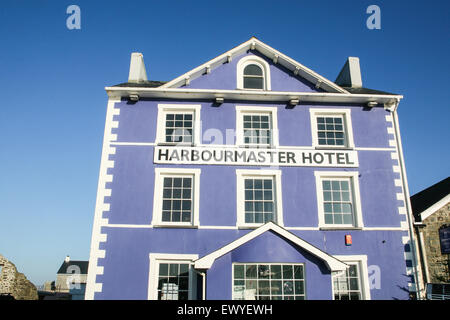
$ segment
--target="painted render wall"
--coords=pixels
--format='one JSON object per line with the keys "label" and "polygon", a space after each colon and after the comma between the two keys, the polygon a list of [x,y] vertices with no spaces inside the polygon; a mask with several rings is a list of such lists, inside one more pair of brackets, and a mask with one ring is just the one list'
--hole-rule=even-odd
{"label": "painted render wall", "polygon": [[[105,266],[104,274],[97,276],[97,281],[103,283],[103,291],[95,295],[95,299],[147,299],[149,275],[149,253],[197,254],[201,257],[225,245],[250,231],[248,230],[195,230],[174,228],[169,230],[158,228],[128,228],[104,227],[104,231],[108,236],[108,241],[100,248],[107,251],[105,258],[100,260],[100,265]],[[368,255],[368,266],[374,265],[380,268],[380,288],[371,290],[371,299],[408,299],[408,283],[410,279],[405,272],[405,261],[403,257],[403,246],[400,232],[386,231],[350,231],[290,231],[321,250],[333,255]],[[317,260],[281,240],[273,241],[278,236],[265,234],[217,260],[207,274],[207,299],[231,299],[231,262],[306,262],[307,299],[331,299],[331,282],[330,275],[324,271]],[[354,244],[350,247],[346,247],[343,240],[346,233],[352,235]],[[319,267],[322,272],[316,271]],[[325,278],[320,278],[321,273]]]}
{"label": "painted render wall", "polygon": [[[302,226],[315,227],[318,222],[317,208],[316,193],[314,171],[358,171],[360,175],[360,188],[364,226],[400,227],[400,222],[397,207],[403,203],[396,200],[395,194],[400,189],[393,184],[398,175],[392,171],[392,166],[398,161],[391,158],[391,150],[380,151],[358,150],[360,168],[352,168],[280,167],[282,171],[282,189],[285,226],[297,227]],[[111,205],[108,222],[123,224],[149,224],[152,218],[153,203],[154,167],[191,167],[183,165],[153,165],[153,146],[131,145],[115,145],[116,153],[108,158],[116,164],[109,172],[115,178],[106,186],[112,190],[111,198],[105,200]],[[253,166],[200,165],[202,172],[200,179],[200,224],[205,225],[217,225],[232,226],[236,225],[236,187],[235,169],[258,169]],[[116,105],[120,110],[119,127],[112,132],[117,134],[117,142],[137,142],[154,143],[156,133],[157,105],[168,101],[141,101],[133,106],[123,102]],[[387,129],[387,123],[384,119],[386,112],[379,108],[364,112],[362,107],[345,107],[351,109],[355,146],[369,148],[389,148]],[[293,109],[286,109],[281,105],[275,105],[278,109],[280,146],[312,146],[309,106],[299,106]],[[201,119],[204,133],[211,128],[218,129],[225,136],[227,130],[235,130],[236,112],[233,103],[226,103],[219,107],[213,107],[211,103],[191,101],[189,104],[201,103]],[[217,193],[225,200],[221,206],[217,208]],[[243,105],[242,101],[235,104]]]}
{"label": "painted render wall", "polygon": [[[174,253],[197,254],[201,257],[225,245],[243,235],[250,230],[219,230],[172,228],[151,228],[154,186],[154,168],[159,167],[190,167],[201,168],[200,183],[200,226],[236,226],[236,169],[259,169],[255,167],[209,165],[189,166],[153,165],[153,144],[156,136],[157,104],[169,101],[142,100],[134,104],[123,101],[115,105],[121,113],[113,118],[119,123],[118,128],[112,130],[120,143],[146,143],[150,145],[130,145],[110,144],[116,148],[115,154],[109,156],[109,160],[114,160],[114,167],[107,172],[114,177],[105,187],[111,190],[111,196],[104,198],[111,208],[102,217],[109,219],[108,226],[102,227],[101,233],[107,234],[107,241],[100,244],[100,250],[106,250],[105,258],[98,259],[98,266],[104,266],[103,274],[97,276],[96,281],[102,284],[102,292],[95,293],[95,299],[148,299],[149,253]],[[358,171],[364,227],[400,227],[404,216],[398,214],[398,207],[404,205],[395,195],[402,190],[394,185],[394,180],[400,176],[392,170],[393,165],[398,165],[397,160],[392,160],[391,153],[396,150],[388,145],[392,136],[387,133],[388,123],[384,117],[389,113],[379,107],[365,112],[361,106],[347,106],[351,111],[354,140],[358,153],[360,168],[345,168],[281,167],[284,227],[318,227],[318,219],[314,170]],[[377,265],[381,271],[381,289],[371,289],[372,299],[407,299],[410,277],[406,275],[405,246],[402,238],[409,234],[405,231],[381,231],[347,230],[341,231],[289,230],[324,251],[333,255],[368,255],[368,265]],[[312,146],[309,108],[321,106],[302,105],[289,110],[282,104],[250,103],[255,106],[261,105],[276,106],[278,111],[280,146]],[[236,119],[235,104],[244,105],[242,101],[228,102],[218,107],[207,101],[171,102],[172,103],[202,105],[201,117],[204,132],[209,128],[216,128],[223,132],[227,129],[234,129]],[[233,252],[217,260],[208,273],[208,299],[231,299],[231,278],[225,275],[230,275],[232,261],[242,261],[238,253]],[[270,247],[269,236],[263,235],[254,245],[264,248],[258,255],[253,255],[255,260],[280,262],[277,258],[307,262],[308,272],[320,269],[313,259],[306,259],[301,250],[293,249],[284,257],[265,255],[264,251]],[[331,295],[331,277],[326,274],[321,279],[316,272],[312,280],[308,278],[307,296],[311,299],[329,299]],[[353,245],[347,248],[343,242],[345,233],[353,236]],[[289,246],[286,242],[278,240],[272,243],[274,248]],[[115,227],[116,224],[133,225],[128,228]],[[357,148],[385,148],[376,151]],[[244,247],[236,252],[246,252]],[[326,108],[337,108],[326,104]]]}

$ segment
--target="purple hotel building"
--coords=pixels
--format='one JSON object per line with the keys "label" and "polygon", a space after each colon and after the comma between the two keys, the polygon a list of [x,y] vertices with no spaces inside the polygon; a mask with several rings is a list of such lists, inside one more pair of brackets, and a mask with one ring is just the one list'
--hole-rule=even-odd
{"label": "purple hotel building", "polygon": [[244,43],[169,82],[148,81],[142,54],[132,53],[128,82],[106,88],[108,101],[85,299],[235,299],[239,300],[266,299],[408,299],[422,291],[413,235],[410,203],[396,109],[403,96],[362,87],[359,58],[349,57],[334,83],[253,37]]}

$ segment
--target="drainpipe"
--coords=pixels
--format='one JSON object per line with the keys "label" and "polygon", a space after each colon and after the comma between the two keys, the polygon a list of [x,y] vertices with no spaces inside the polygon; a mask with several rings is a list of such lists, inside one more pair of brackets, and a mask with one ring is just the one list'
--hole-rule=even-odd
{"label": "drainpipe", "polygon": [[415,224],[419,240],[419,255],[421,260],[424,284],[426,285],[429,281],[429,275],[427,265],[427,260],[424,242],[423,235],[422,231],[420,230],[426,225],[420,224]]}
{"label": "drainpipe", "polygon": [[203,272],[196,270],[196,271],[202,278],[202,300],[206,300],[206,274],[207,273]]}
{"label": "drainpipe", "polygon": [[413,271],[415,279],[416,291],[417,299],[422,301],[421,279],[419,275],[419,269],[420,267],[417,260],[417,252],[416,241],[414,235],[414,229],[412,219],[413,216],[410,202],[409,191],[406,175],[402,146],[400,136],[399,124],[398,119],[397,111],[399,100],[397,99],[393,108],[388,108],[392,110],[391,111],[393,118],[393,124],[395,131],[395,136],[397,147],[398,154],[399,158],[399,162],[401,173],[401,177],[403,185],[403,190],[405,201],[407,213],[407,217],[410,236],[411,242],[411,250],[413,262]]}

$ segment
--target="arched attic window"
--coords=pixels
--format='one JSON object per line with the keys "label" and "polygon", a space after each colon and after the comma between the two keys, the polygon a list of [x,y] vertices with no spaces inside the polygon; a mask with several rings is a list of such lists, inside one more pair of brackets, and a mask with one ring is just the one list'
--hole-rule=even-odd
{"label": "arched attic window", "polygon": [[262,68],[256,64],[249,64],[244,68],[243,75],[243,87],[247,89],[264,89],[264,76]]}
{"label": "arched attic window", "polygon": [[270,72],[268,63],[264,60],[258,57],[252,56],[248,56],[241,59],[237,66],[237,89],[254,90],[270,90]]}

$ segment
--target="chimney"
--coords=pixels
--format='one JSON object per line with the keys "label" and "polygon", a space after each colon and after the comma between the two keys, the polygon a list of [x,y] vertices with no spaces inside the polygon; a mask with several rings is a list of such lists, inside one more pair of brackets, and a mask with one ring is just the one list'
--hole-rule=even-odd
{"label": "chimney", "polygon": [[131,55],[130,66],[128,82],[137,83],[147,81],[147,76],[142,53],[133,52]]}
{"label": "chimney", "polygon": [[344,87],[361,88],[362,86],[362,81],[360,68],[359,57],[349,57],[339,74],[335,81],[335,83],[339,85]]}
{"label": "chimney", "polygon": [[70,262],[70,258],[68,254],[65,259],[65,263],[69,263]]}

